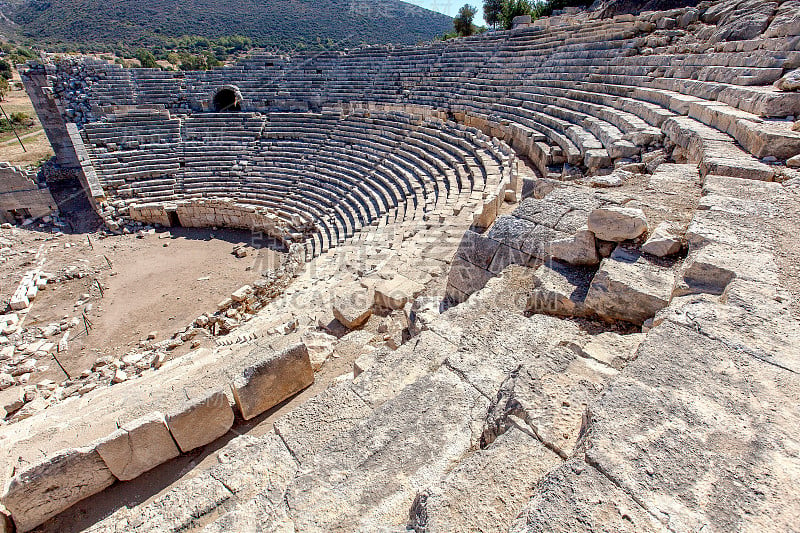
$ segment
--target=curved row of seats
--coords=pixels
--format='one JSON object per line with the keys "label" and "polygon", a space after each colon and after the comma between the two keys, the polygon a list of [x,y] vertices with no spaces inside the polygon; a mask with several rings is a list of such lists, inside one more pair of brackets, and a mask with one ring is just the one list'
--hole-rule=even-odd
{"label": "curved row of seats", "polygon": [[312,257],[352,237],[355,233],[389,215],[413,220],[441,204],[466,205],[476,192],[480,197],[511,176],[513,160],[479,131],[437,118],[357,104],[346,109],[330,109],[323,113],[198,113],[173,117],[168,111],[138,110],[110,115],[105,120],[85,125],[83,136],[92,164],[108,197],[132,204],[207,198],[228,198],[246,204],[267,207],[289,221],[293,215],[311,214],[320,232],[308,241]]}
{"label": "curved row of seats", "polygon": [[216,90],[229,83],[241,90],[245,110],[264,111],[302,107],[320,109],[329,104],[365,101],[425,106],[466,115],[486,133],[502,137],[532,159],[544,174],[559,173],[564,163],[592,173],[612,166],[618,158],[634,158],[667,140],[682,147],[698,162],[724,173],[736,173],[735,165],[717,165],[720,160],[741,159],[762,178],[771,173],[754,159],[772,155],[781,161],[800,151],[800,135],[778,119],[793,114],[800,106],[800,94],[779,92],[769,85],[789,69],[800,65],[799,37],[793,36],[707,44],[701,38],[713,26],[698,22],[680,27],[654,24],[663,18],[676,17],[677,11],[590,21],[587,17],[552,17],[542,26],[414,47],[366,47],[344,52],[310,53],[287,57],[261,53],[211,72],[170,73],[145,69],[127,69],[87,59],[100,80],[89,88],[90,96],[102,103],[160,104],[170,108],[207,109]]}

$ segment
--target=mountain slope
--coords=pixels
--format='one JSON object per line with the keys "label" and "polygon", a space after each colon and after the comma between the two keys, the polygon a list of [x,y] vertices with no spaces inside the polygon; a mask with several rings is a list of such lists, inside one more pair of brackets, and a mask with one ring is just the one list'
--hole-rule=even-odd
{"label": "mountain slope", "polygon": [[157,44],[165,39],[191,35],[213,38],[229,35],[242,35],[252,38],[255,44],[263,46],[333,41],[340,46],[368,43],[415,43],[441,34],[453,27],[449,17],[397,0],[238,0],[234,1],[210,0],[61,0],[24,0],[5,4],[4,13],[18,25],[20,35],[40,43],[105,44],[124,43],[128,46]]}

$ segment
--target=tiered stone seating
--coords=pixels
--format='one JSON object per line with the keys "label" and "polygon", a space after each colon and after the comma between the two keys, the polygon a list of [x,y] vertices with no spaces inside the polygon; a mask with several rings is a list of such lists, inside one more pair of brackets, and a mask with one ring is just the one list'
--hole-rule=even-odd
{"label": "tiered stone seating", "polygon": [[[800,151],[800,135],[786,117],[800,117],[800,92],[776,90],[768,84],[798,65],[797,35],[736,41],[712,40],[713,23],[701,17],[705,9],[737,9],[741,3],[726,0],[698,5],[698,11],[667,11],[595,21],[586,14],[546,18],[527,28],[414,47],[377,47],[284,57],[261,53],[211,72],[165,74],[87,62],[97,80],[83,89],[89,98],[141,107],[91,118],[82,130],[90,161],[108,195],[163,206],[214,198],[264,208],[286,221],[312,218],[317,232],[302,235],[309,267],[255,319],[220,340],[212,354],[193,355],[168,367],[163,379],[192,384],[201,365],[230,360],[238,371],[243,355],[300,341],[301,331],[274,330],[287,317],[314,330],[335,316],[333,299],[342,294],[366,293],[376,303],[379,285],[402,278],[437,295],[429,310],[424,297],[394,311],[406,321],[410,342],[379,337],[382,348],[360,356],[349,373],[277,418],[265,436],[236,438],[186,478],[146,502],[116,510],[93,527],[97,531],[293,529],[297,530],[540,531],[787,530],[797,524],[797,415],[789,408],[797,395],[796,318],[796,173],[783,164]],[[93,455],[97,442],[57,432],[46,457],[17,451],[11,460],[28,468],[13,481],[11,500],[27,526],[60,510],[58,500],[36,511],[56,472],[89,471],[91,480],[57,478],[62,507],[121,478]],[[145,411],[121,407],[129,424],[161,403],[181,414],[191,408],[154,380],[135,392]],[[141,148],[149,124],[171,128],[169,145],[179,163],[151,169]],[[542,176],[530,176],[531,194],[511,213],[502,201],[518,199],[517,155],[528,156]],[[216,90],[234,84],[242,95],[242,113],[209,113]],[[91,414],[120,405],[112,387],[83,401]],[[39,416],[19,427],[36,430],[13,442],[35,443],[48,433],[47,417]],[[601,233],[616,216],[638,232],[616,236]],[[152,194],[157,175],[171,175],[172,196]],[[85,422],[83,414],[69,414],[70,428]],[[152,102],[169,110],[141,109]],[[68,444],[84,448],[57,453]],[[62,91],[59,103],[74,102]]]}
{"label": "tiered stone seating", "polygon": [[[417,106],[412,113],[403,111],[403,106],[378,107],[371,104],[354,104],[317,113],[195,113],[177,117],[164,110],[133,109],[87,125],[84,134],[92,164],[109,198],[121,198],[128,204],[141,203],[151,204],[207,198],[223,198],[268,209],[286,220],[311,214],[320,234],[311,236],[308,244],[311,257],[342,243],[363,229],[380,221],[393,209],[395,219],[416,218],[442,204],[478,208],[489,188],[510,182],[513,170],[510,149],[503,153],[478,131],[436,118],[433,112]],[[136,209],[137,217],[153,211]]]}

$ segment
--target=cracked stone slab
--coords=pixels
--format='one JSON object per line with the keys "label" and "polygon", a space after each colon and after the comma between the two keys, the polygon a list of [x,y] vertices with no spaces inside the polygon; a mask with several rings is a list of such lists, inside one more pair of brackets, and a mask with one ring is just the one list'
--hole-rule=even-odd
{"label": "cracked stone slab", "polygon": [[468,453],[442,481],[423,490],[416,498],[412,509],[409,527],[426,532],[480,531],[485,533],[506,531],[518,513],[532,496],[535,482],[550,470],[561,465],[561,459],[533,437],[516,428],[511,428],[485,448]]}
{"label": "cracked stone slab", "polygon": [[447,357],[446,365],[455,371],[489,398],[493,398],[509,374],[521,365],[536,362],[554,372],[566,369],[569,364],[569,359],[575,359],[574,353],[567,354],[559,352],[556,356],[551,357],[551,352],[557,345],[580,335],[578,327],[571,322],[544,315],[534,315],[530,318],[511,313],[496,312],[488,315],[465,330],[458,344],[458,350]]}
{"label": "cracked stone slab", "polygon": [[290,488],[287,498],[298,531],[341,530],[377,530],[387,525],[399,526],[407,521],[409,510],[418,491],[446,475],[454,463],[476,445],[489,402],[473,388],[447,369],[443,368],[424,376],[407,387],[393,399],[384,403],[367,419],[353,428],[338,435],[319,452]]}
{"label": "cracked stone slab", "polygon": [[574,459],[553,470],[537,483],[534,495],[509,529],[510,533],[573,533],[577,531],[590,531],[608,533],[665,532],[669,531],[643,509],[626,493],[594,468],[579,459]]}
{"label": "cracked stone slab", "polygon": [[97,452],[117,479],[124,481],[133,479],[158,465],[178,456],[180,453],[170,433],[163,415],[156,412],[126,424],[110,435],[100,440],[96,446]]}
{"label": "cracked stone slab", "polygon": [[32,465],[17,474],[7,483],[2,498],[2,503],[12,515],[18,531],[28,531],[83,499],[103,490],[115,482],[115,478],[95,449],[87,448],[67,449],[48,457],[43,461]]}
{"label": "cracked stone slab", "polygon": [[618,246],[609,258],[603,260],[597,273],[594,277],[585,300],[585,305],[602,317],[630,322],[634,324],[641,324],[646,320],[653,317],[656,312],[668,305],[675,285],[675,273],[672,269],[650,262],[637,251]]}
{"label": "cracked stone slab", "polygon": [[315,380],[307,348],[302,344],[297,344],[280,351],[275,351],[268,348],[256,348],[234,369],[227,371],[236,404],[244,419],[248,420],[264,412],[312,384]]}
{"label": "cracked stone slab", "polygon": [[713,531],[758,530],[792,530],[799,520],[800,494],[794,489],[800,482],[800,412],[794,407],[800,394],[800,382],[795,373],[762,361],[738,348],[671,321],[665,321],[648,333],[637,357],[589,409],[586,460],[606,474],[674,531],[709,529]]}
{"label": "cracked stone slab", "polygon": [[233,426],[234,414],[227,396],[220,390],[195,399],[187,401],[182,407],[166,415],[166,422],[171,434],[181,451],[185,453],[213,441],[225,434]]}
{"label": "cracked stone slab", "polygon": [[351,389],[351,382],[335,383],[321,393],[300,405],[274,423],[275,430],[280,436],[298,461],[304,463],[321,450],[335,435],[348,429],[367,417],[372,411],[371,407]]}
{"label": "cracked stone slab", "polygon": [[589,404],[617,374],[616,370],[591,359],[577,356],[573,350],[566,346],[557,346],[542,352],[539,357],[526,360],[509,373],[492,402],[483,439],[491,440],[494,435],[500,434],[508,427],[520,427],[533,435],[553,452],[564,458],[571,456],[580,437],[583,420]]}
{"label": "cracked stone slab", "polygon": [[584,303],[595,271],[584,267],[572,267],[554,261],[543,264],[536,269],[533,277],[535,284],[528,301],[527,310],[532,313],[571,317],[588,315],[592,312]]}

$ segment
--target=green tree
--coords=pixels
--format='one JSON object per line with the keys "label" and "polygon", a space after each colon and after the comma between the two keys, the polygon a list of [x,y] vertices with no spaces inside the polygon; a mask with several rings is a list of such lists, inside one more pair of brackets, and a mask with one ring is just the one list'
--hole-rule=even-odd
{"label": "green tree", "polygon": [[513,19],[518,16],[534,14],[534,8],[529,0],[503,0],[503,6],[501,14],[501,20],[502,24],[505,29],[511,29],[513,24]]}
{"label": "green tree", "polygon": [[142,68],[158,68],[154,55],[148,50],[144,49],[140,49],[136,52],[135,56],[139,61]]}
{"label": "green tree", "polygon": [[7,79],[0,77],[0,100],[3,100],[10,89],[10,85]]}
{"label": "green tree", "polygon": [[475,34],[476,28],[473,23],[474,17],[478,10],[472,6],[466,4],[460,8],[458,14],[454,19],[454,29],[459,36],[469,36]]}
{"label": "green tree", "polygon": [[7,60],[0,59],[0,75],[7,80],[10,80],[12,77],[12,70],[11,66]]}
{"label": "green tree", "polygon": [[501,20],[503,5],[503,0],[484,0],[483,9],[485,21],[494,28],[496,29]]}

